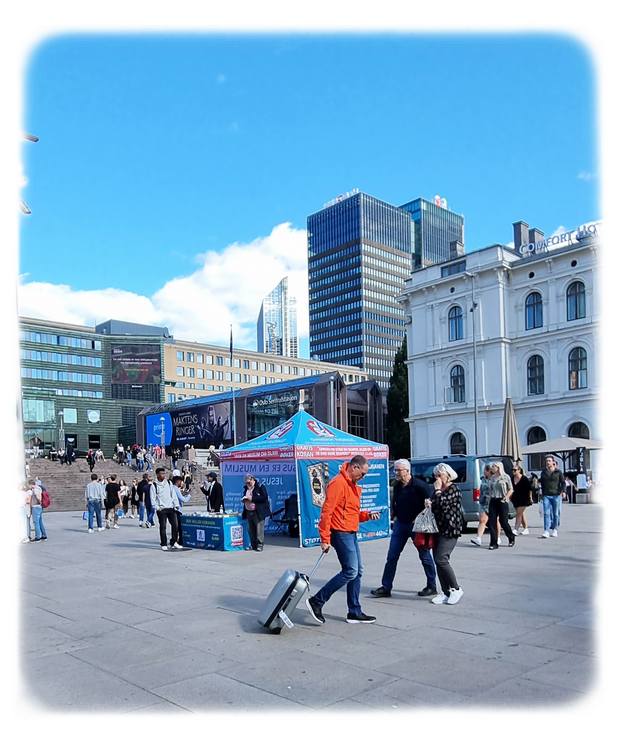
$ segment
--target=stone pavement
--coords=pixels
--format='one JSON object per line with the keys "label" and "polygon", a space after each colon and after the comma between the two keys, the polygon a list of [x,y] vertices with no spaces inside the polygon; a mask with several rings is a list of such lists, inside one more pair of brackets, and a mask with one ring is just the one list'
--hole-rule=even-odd
{"label": "stone pavement", "polygon": [[[318,557],[318,549],[299,549],[289,537],[267,536],[264,552],[160,551],[158,529],[139,529],[136,520],[122,519],[120,529],[88,534],[79,512],[45,513],[49,541],[21,545],[21,642],[23,686],[29,699],[36,691],[38,707],[61,711],[156,712],[220,710],[296,710],[398,709],[427,706],[553,706],[576,703],[596,687],[598,671],[593,604],[600,554],[600,508],[596,505],[563,505],[560,537],[540,540],[541,524],[535,506],[528,513],[532,535],[518,538],[516,547],[492,551],[469,544],[470,535],[462,536],[451,559],[465,595],[457,606],[435,605],[414,595],[425,583],[414,546],[407,546],[401,558],[391,599],[374,600],[368,591],[379,584],[389,540],[362,542],[365,570],[362,586],[362,606],[379,620],[372,625],[347,625],[345,591],[337,592],[324,608],[327,624],[317,625],[302,604],[293,618],[296,626],[277,635],[267,633],[256,622],[256,614],[279,575],[287,566],[308,572]],[[332,550],[316,573],[313,592],[339,569]]]}

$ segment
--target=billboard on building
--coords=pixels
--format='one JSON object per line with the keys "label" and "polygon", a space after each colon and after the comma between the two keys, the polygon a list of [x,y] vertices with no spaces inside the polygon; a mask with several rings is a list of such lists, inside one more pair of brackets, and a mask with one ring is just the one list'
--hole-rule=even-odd
{"label": "billboard on building", "polygon": [[116,384],[131,384],[135,385],[152,384],[159,384],[161,380],[161,353],[159,344],[112,344],[111,349],[111,383]]}
{"label": "billboard on building", "polygon": [[232,439],[231,402],[222,402],[207,405],[191,406],[154,414],[146,416],[146,444],[178,447],[187,444],[207,448],[213,445],[216,449],[221,445],[229,445]]}

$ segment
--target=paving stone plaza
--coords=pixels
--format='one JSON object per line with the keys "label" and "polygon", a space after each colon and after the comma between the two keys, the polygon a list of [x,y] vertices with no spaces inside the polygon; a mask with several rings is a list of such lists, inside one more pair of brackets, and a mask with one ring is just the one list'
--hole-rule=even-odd
{"label": "paving stone plaza", "polygon": [[[468,534],[460,538],[451,560],[465,595],[457,606],[435,605],[415,595],[425,581],[414,547],[409,545],[401,557],[391,598],[374,600],[368,592],[379,584],[388,546],[387,538],[361,544],[365,567],[362,585],[362,607],[377,618],[375,625],[347,624],[345,591],[337,592],[324,608],[326,624],[317,625],[303,604],[296,611],[294,628],[274,636],[257,625],[256,616],[269,591],[285,567],[309,572],[318,557],[318,549],[300,549],[286,536],[267,536],[264,552],[160,551],[158,529],[140,529],[136,520],[122,519],[119,529],[89,535],[80,512],[45,513],[48,541],[20,545],[21,632],[21,668],[25,697],[42,709],[63,712],[97,711],[119,713],[297,710],[310,714],[330,710],[395,710],[441,706],[572,706],[596,689],[599,669],[594,598],[600,555],[601,507],[594,505],[563,505],[560,537],[540,540],[541,524],[535,506],[529,509],[530,537],[518,536],[516,547],[491,551],[471,545]],[[319,568],[311,588],[313,592],[340,568],[332,550]]]}

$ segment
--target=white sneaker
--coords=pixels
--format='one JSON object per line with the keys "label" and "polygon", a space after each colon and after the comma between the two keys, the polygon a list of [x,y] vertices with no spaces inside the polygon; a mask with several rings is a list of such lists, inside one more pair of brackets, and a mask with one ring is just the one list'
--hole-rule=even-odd
{"label": "white sneaker", "polygon": [[183,549],[183,546],[176,542],[175,542],[173,546],[171,546],[175,549]]}
{"label": "white sneaker", "polygon": [[161,546],[161,548],[163,551],[167,551],[169,550],[168,546]]}
{"label": "white sneaker", "polygon": [[118,524],[114,524],[113,527],[115,529],[119,529],[119,525]]}
{"label": "white sneaker", "polygon": [[503,544],[501,539],[498,535],[497,544],[498,546],[502,546]]}
{"label": "white sneaker", "polygon": [[450,594],[446,602],[447,604],[452,605],[457,604],[463,596],[464,591],[460,588],[458,589],[451,589]]}
{"label": "white sneaker", "polygon": [[523,535],[529,535],[530,533],[528,528],[523,528],[525,529],[522,529],[520,534]]}
{"label": "white sneaker", "polygon": [[482,544],[482,540],[481,538],[476,536],[470,539],[470,543],[475,545],[477,546],[481,546]]}
{"label": "white sneaker", "polygon": [[552,538],[553,537],[557,537],[558,535],[558,531],[557,529],[553,529],[550,534]]}
{"label": "white sneaker", "polygon": [[106,529],[103,527],[98,527],[97,530],[99,531],[103,531]]}
{"label": "white sneaker", "polygon": [[431,599],[431,603],[436,604],[443,604],[448,602],[448,598],[445,594],[441,593]]}
{"label": "white sneaker", "polygon": [[20,541],[23,543],[27,543],[31,542],[31,539],[29,538],[25,538]]}
{"label": "white sneaker", "polygon": [[517,528],[513,529],[512,530],[513,534],[516,536],[520,534],[519,529]]}
{"label": "white sneaker", "polygon": [[88,531],[89,534],[92,534],[94,532],[93,528],[89,528]]}
{"label": "white sneaker", "polygon": [[542,533],[541,538],[549,538],[550,536],[549,531],[546,530]]}

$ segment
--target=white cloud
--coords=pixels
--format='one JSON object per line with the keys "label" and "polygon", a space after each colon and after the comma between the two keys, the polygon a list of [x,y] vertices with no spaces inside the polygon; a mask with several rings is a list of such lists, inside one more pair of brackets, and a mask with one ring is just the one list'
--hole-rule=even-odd
{"label": "white cloud", "polygon": [[586,171],[581,171],[577,176],[578,179],[588,182],[594,179],[596,176],[594,173]]}
{"label": "white cloud", "polygon": [[18,293],[19,311],[21,315],[91,326],[109,318],[156,325],[166,325],[177,338],[227,345],[232,323],[235,346],[256,350],[256,323],[262,299],[285,276],[289,276],[289,292],[297,298],[299,338],[307,337],[309,331],[307,281],[307,239],[305,230],[293,228],[289,222],[274,227],[270,234],[247,243],[232,243],[220,252],[211,250],[199,255],[200,267],[191,274],[170,280],[151,296],[115,289],[74,290],[71,286],[39,282],[24,282],[22,277]]}

